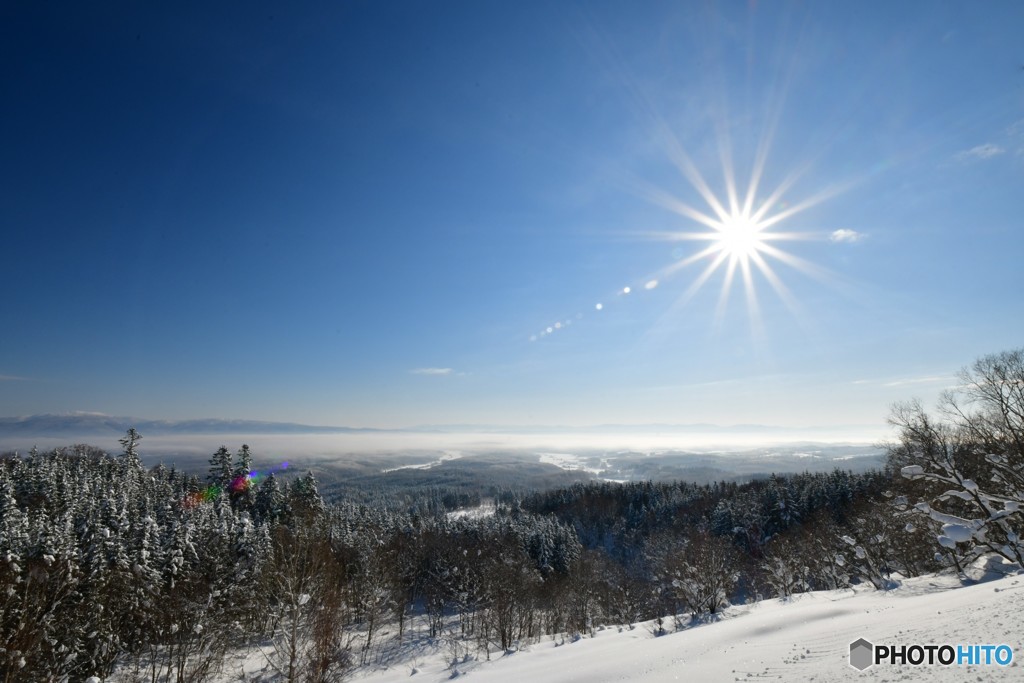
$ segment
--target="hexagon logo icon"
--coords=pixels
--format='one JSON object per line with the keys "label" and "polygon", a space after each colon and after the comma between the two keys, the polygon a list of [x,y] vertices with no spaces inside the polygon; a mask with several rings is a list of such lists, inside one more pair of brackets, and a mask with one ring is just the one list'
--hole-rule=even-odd
{"label": "hexagon logo icon", "polygon": [[850,643],[849,665],[861,671],[866,669],[873,665],[873,644],[863,638]]}

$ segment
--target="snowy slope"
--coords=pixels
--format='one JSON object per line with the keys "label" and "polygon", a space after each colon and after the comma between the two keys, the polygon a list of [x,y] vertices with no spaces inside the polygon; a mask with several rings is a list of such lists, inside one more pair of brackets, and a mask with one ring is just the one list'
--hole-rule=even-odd
{"label": "snowy slope", "polygon": [[[550,639],[517,653],[483,661],[469,661],[458,665],[459,672],[471,680],[499,683],[533,683],[623,681],[719,681],[752,680],[819,681],[878,680],[903,681],[1024,680],[1024,647],[1020,616],[1024,608],[1024,576],[1018,575],[966,586],[951,577],[923,577],[907,580],[898,588],[889,592],[864,589],[803,594],[789,601],[771,600],[730,609],[716,622],[699,625],[655,638],[647,625],[598,632],[595,638],[586,638],[556,646]],[[1005,643],[1014,649],[1015,662],[1009,667],[987,666],[875,666],[862,673],[848,666],[849,643],[863,636],[873,643]],[[447,681],[453,677],[441,651],[412,662],[397,664],[385,670],[358,672],[355,679],[365,683]]]}

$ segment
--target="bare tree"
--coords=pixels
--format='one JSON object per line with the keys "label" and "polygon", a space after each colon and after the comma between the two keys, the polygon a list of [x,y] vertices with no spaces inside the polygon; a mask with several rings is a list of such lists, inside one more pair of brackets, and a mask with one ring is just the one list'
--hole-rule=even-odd
{"label": "bare tree", "polygon": [[737,555],[729,539],[714,535],[706,530],[698,530],[685,539],[663,540],[658,544],[662,546],[652,559],[667,590],[678,603],[685,604],[694,617],[716,613],[728,603],[729,596],[736,584]]}
{"label": "bare tree", "polygon": [[898,442],[889,446],[889,464],[907,480],[900,502],[912,507],[942,527],[936,541],[959,567],[983,554],[991,552],[1017,564],[1024,564],[1024,545],[1021,540],[1024,523],[1024,349],[984,356],[959,373],[959,386],[943,394],[939,407],[940,419],[931,418],[917,401],[896,405],[889,420],[899,431]]}
{"label": "bare tree", "polygon": [[327,537],[313,528],[300,527],[295,530],[284,527],[277,527],[274,540],[274,568],[272,572],[272,594],[277,609],[272,651],[267,656],[269,665],[289,683],[308,681],[312,683],[339,679],[349,662],[348,653],[342,641],[342,593],[340,573],[331,553]]}

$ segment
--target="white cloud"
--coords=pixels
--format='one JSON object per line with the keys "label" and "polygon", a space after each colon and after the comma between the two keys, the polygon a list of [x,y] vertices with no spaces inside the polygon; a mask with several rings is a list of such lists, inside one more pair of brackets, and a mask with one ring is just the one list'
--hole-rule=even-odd
{"label": "white cloud", "polygon": [[0,382],[7,381],[30,381],[30,378],[18,376],[8,375],[0,375]]}
{"label": "white cloud", "polygon": [[1005,153],[1006,151],[1003,147],[990,143],[986,143],[967,150],[954,154],[954,158],[959,161],[968,161],[989,159],[995,156]]}
{"label": "white cloud", "polygon": [[881,386],[892,387],[896,387],[909,385],[924,384],[944,383],[952,381],[954,378],[950,376],[926,376],[924,377],[918,377],[898,379],[886,382]]}
{"label": "white cloud", "polygon": [[865,235],[854,230],[848,229],[837,229],[831,233],[830,240],[834,242],[846,242],[851,243],[859,241],[863,239]]}
{"label": "white cloud", "polygon": [[955,380],[954,376],[944,375],[930,375],[928,376],[887,378],[881,379],[862,379],[851,381],[855,385],[864,385],[888,387],[899,387],[915,385],[938,384],[949,384]]}
{"label": "white cloud", "polygon": [[423,368],[417,368],[410,371],[413,374],[433,376],[442,376],[451,374],[454,370],[451,368],[425,367]]}

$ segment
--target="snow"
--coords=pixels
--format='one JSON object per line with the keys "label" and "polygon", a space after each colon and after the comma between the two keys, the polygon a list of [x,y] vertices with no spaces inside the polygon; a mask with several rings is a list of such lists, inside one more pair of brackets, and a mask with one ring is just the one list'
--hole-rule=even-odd
{"label": "snow", "polygon": [[457,519],[461,518],[472,519],[480,519],[492,516],[496,513],[496,504],[493,499],[489,499],[482,502],[479,506],[468,508],[463,508],[446,513],[447,519]]}
{"label": "snow", "polygon": [[901,475],[905,478],[911,479],[918,478],[924,475],[924,468],[919,465],[909,465],[911,466],[906,466],[901,469]]}
{"label": "snow", "polygon": [[975,531],[973,528],[960,524],[945,524],[942,528],[943,535],[950,538],[955,542],[965,543],[970,541],[974,537]]}
{"label": "snow", "polygon": [[[1019,627],[1019,615],[1024,608],[1024,574],[1003,575],[1005,566],[993,559],[987,567],[981,560],[973,571],[976,580],[963,581],[952,575],[918,577],[895,582],[895,589],[881,592],[866,585],[850,589],[799,594],[789,599],[773,599],[729,608],[715,618],[673,630],[671,618],[664,621],[669,634],[655,637],[655,622],[597,629],[595,637],[564,635],[531,644],[523,643],[512,653],[492,652],[490,662],[468,642],[407,637],[399,655],[385,667],[372,664],[357,668],[346,680],[358,683],[440,683],[457,677],[489,683],[569,683],[701,681],[795,680],[816,682],[880,680],[901,681],[1023,680],[1024,634]],[[875,644],[1007,644],[1013,649],[1014,661],[1010,666],[911,666],[877,665],[862,673],[848,665],[849,644],[861,637]],[[217,683],[239,680],[239,672],[244,669],[251,680],[278,680],[264,670],[266,659],[258,650],[238,654],[224,669]],[[113,676],[108,683],[126,680]]]}
{"label": "snow", "polygon": [[588,466],[588,460],[575,454],[567,453],[543,452],[537,454],[539,462],[543,464],[553,465],[567,471],[584,471],[599,476],[604,470],[590,466]]}
{"label": "snow", "polygon": [[[961,681],[970,673],[972,680],[1020,680],[1023,674],[1017,661],[1005,668],[994,666],[876,666],[862,674],[848,665],[849,643],[862,637],[881,644],[942,643],[963,644],[1006,643],[1014,650],[1015,661],[1024,657],[1018,615],[1024,607],[1024,576],[1018,575],[962,587],[954,577],[921,577],[906,580],[894,591],[877,591],[865,588],[800,594],[787,601],[777,599],[727,609],[717,621],[693,626],[661,637],[654,637],[652,624],[598,631],[595,638],[547,640],[509,655],[459,662],[459,673],[490,683],[541,683],[621,681],[663,682],[680,680],[715,681],[761,680],[856,681],[878,676],[894,681]],[[435,654],[375,671],[357,671],[353,679],[365,683],[395,683],[408,680],[413,670],[417,682],[449,681],[453,672],[446,663],[442,647]]]}
{"label": "snow", "polygon": [[406,465],[382,469],[380,473],[389,473],[405,469],[431,469],[441,465],[446,462],[463,458],[463,452],[449,450],[443,451],[441,456],[437,460],[433,460],[425,463]]}

